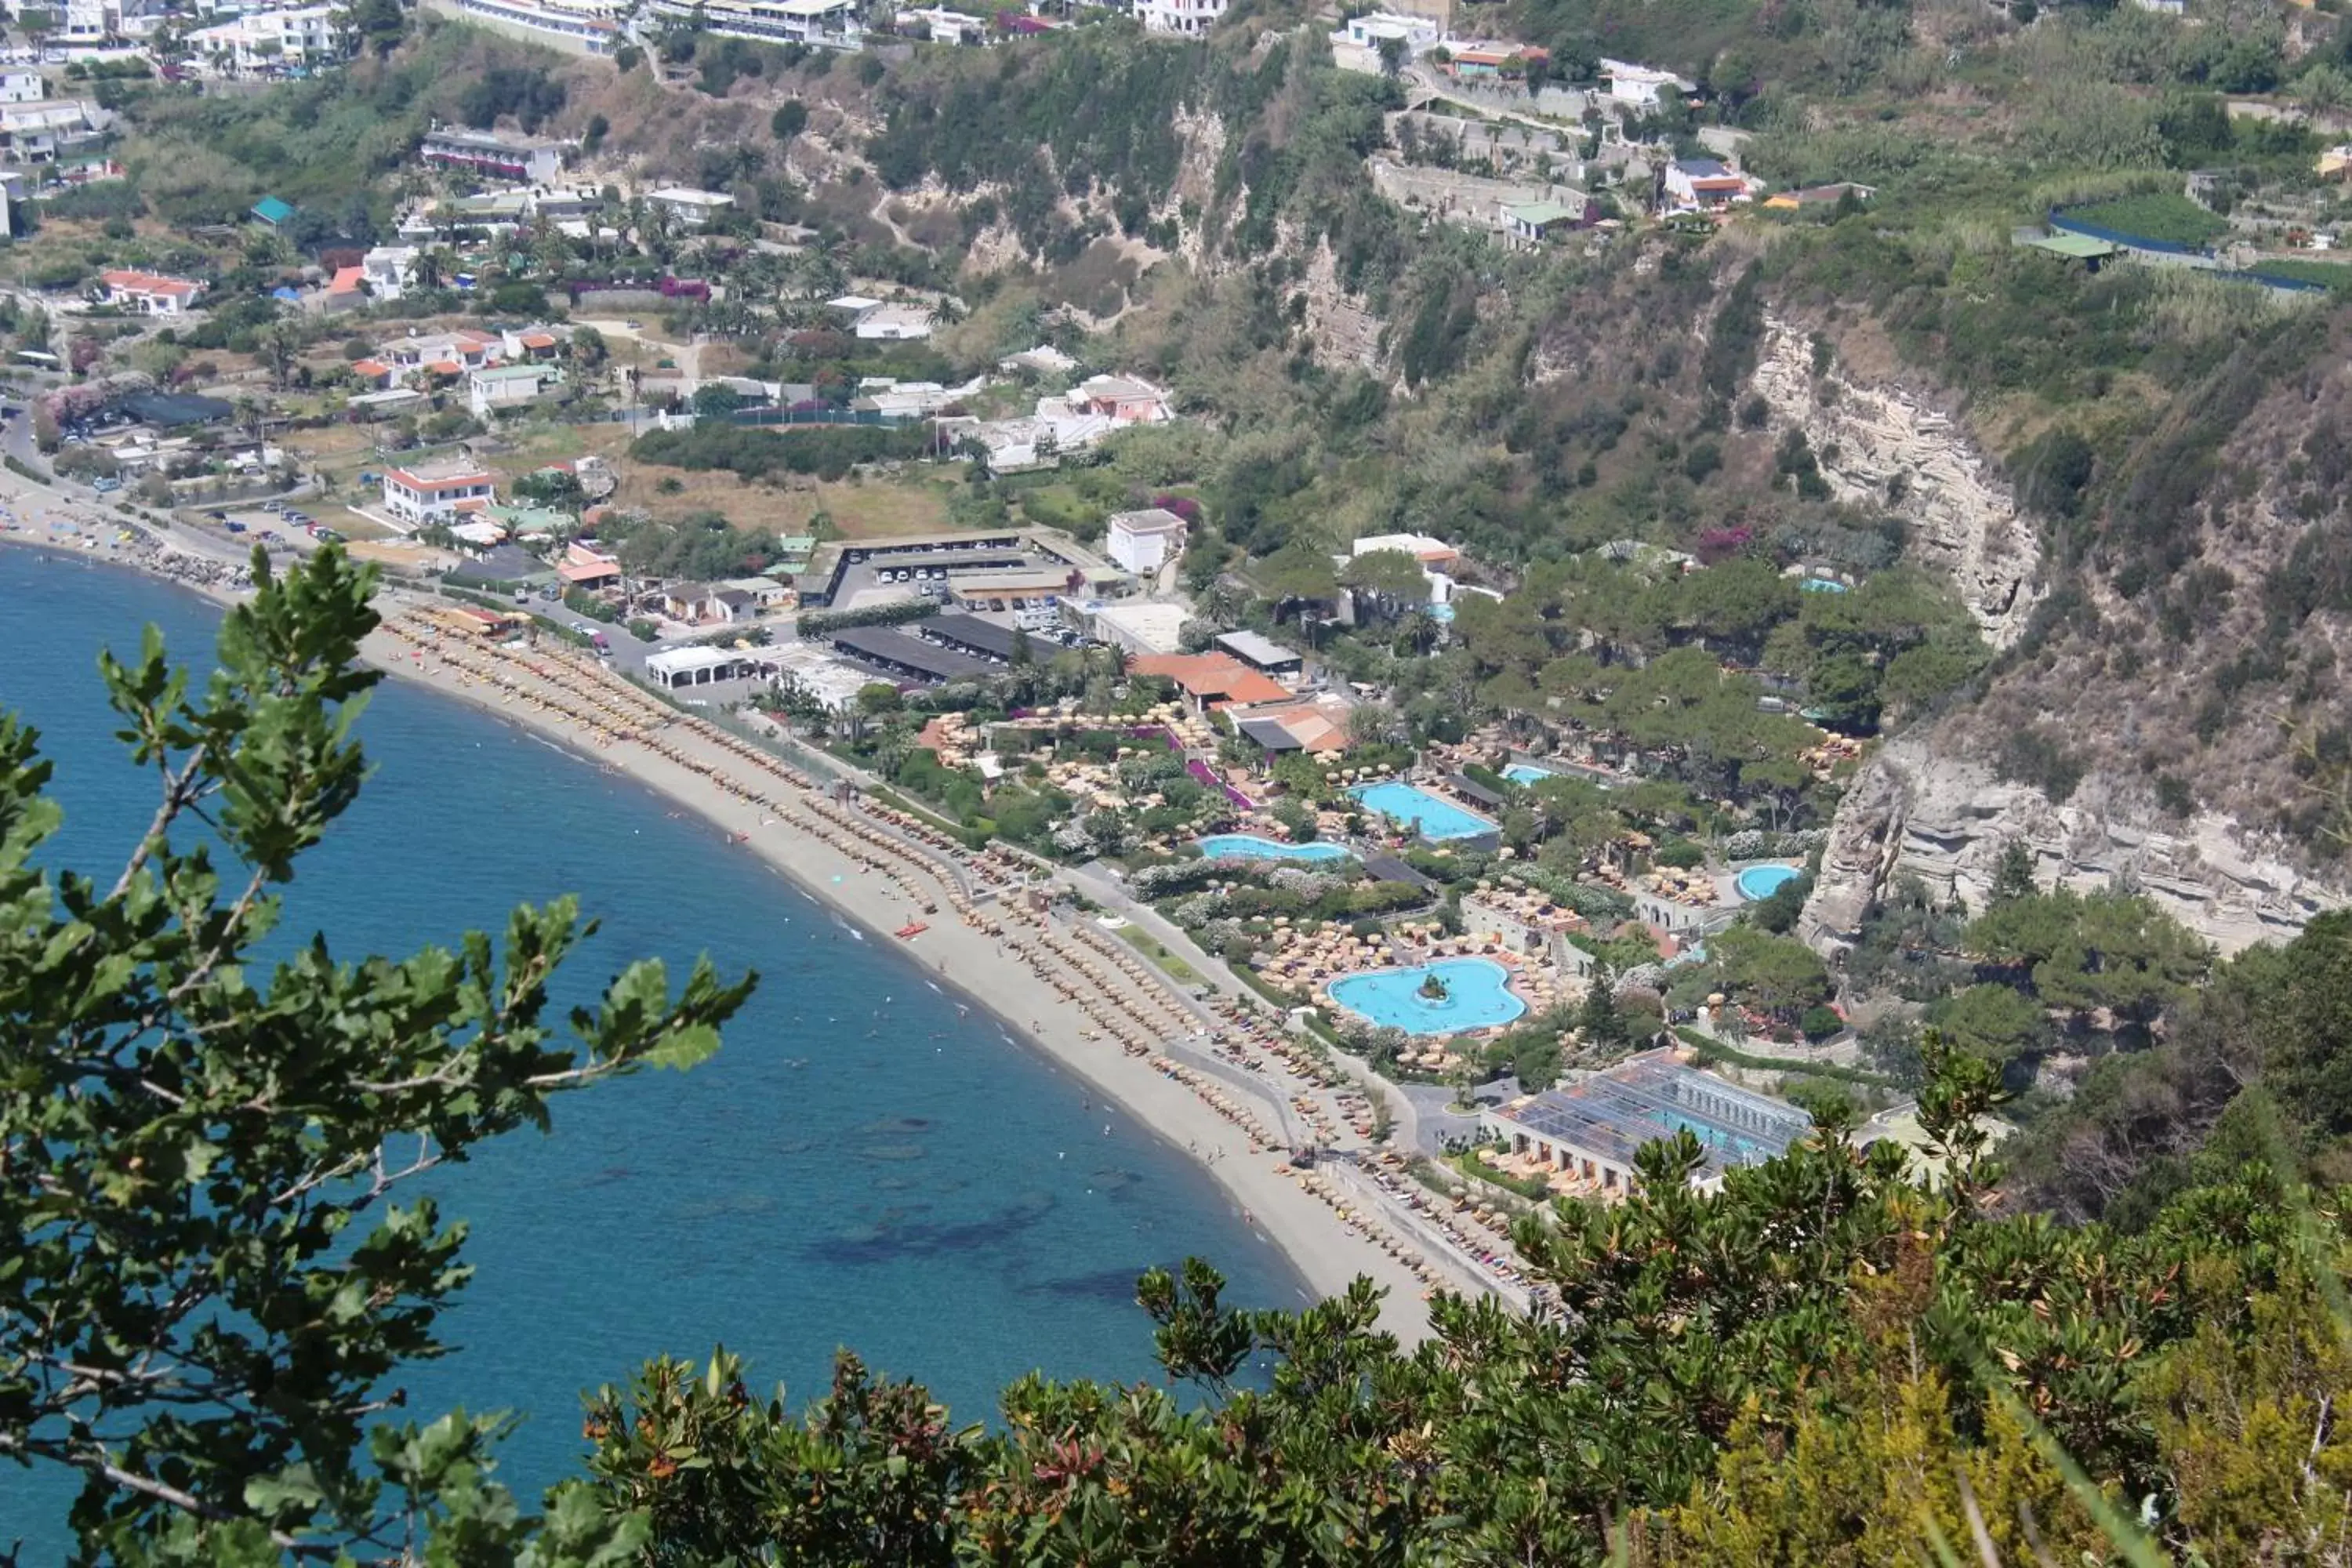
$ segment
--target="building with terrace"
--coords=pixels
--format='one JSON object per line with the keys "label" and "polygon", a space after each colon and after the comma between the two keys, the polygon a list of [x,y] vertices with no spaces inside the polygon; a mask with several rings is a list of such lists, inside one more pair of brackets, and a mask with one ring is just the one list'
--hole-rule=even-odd
{"label": "building with terrace", "polygon": [[566,149],[561,142],[490,131],[437,125],[423,137],[418,156],[428,164],[460,171],[478,177],[541,184],[553,180],[562,173]]}
{"label": "building with terrace", "polygon": [[395,521],[415,528],[436,525],[450,526],[487,508],[496,500],[492,477],[469,463],[454,463],[413,468],[390,468],[382,475],[382,505]]}

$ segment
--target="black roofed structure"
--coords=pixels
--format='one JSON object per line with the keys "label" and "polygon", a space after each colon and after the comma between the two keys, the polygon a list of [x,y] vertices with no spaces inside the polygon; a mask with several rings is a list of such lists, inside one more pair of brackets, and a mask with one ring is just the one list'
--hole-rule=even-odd
{"label": "black roofed structure", "polygon": [[928,641],[894,627],[865,626],[843,628],[831,633],[830,640],[835,650],[889,673],[910,679],[935,682],[987,674],[996,668],[989,661]]}

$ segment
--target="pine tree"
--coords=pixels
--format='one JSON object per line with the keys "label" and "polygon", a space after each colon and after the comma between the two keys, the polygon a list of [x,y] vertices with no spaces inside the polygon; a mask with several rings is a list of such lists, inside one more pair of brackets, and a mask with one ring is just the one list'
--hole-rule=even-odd
{"label": "pine tree", "polygon": [[1622,1047],[1629,1040],[1628,1029],[1613,998],[1613,973],[1605,960],[1596,963],[1580,1017],[1580,1033],[1586,1048]]}

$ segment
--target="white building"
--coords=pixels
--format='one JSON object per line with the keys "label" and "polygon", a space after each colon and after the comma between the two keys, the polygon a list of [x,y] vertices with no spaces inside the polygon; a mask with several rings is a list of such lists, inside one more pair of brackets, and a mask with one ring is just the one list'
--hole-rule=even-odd
{"label": "white building", "polygon": [[1105,550],[1110,560],[1138,577],[1152,577],[1182,552],[1189,530],[1184,519],[1164,509],[1156,508],[1115,513],[1108,519]]}
{"label": "white building", "polygon": [[419,156],[425,163],[477,175],[537,184],[553,181],[562,172],[566,149],[562,143],[496,132],[436,125],[420,142]]}
{"label": "white building", "polygon": [[989,23],[982,17],[937,7],[903,10],[897,14],[901,30],[909,23],[919,23],[928,28],[930,39],[935,42],[980,46],[988,40]]}
{"label": "white building", "polygon": [[1696,84],[1672,72],[1622,61],[1603,58],[1599,61],[1600,73],[1609,79],[1609,96],[1616,102],[1635,108],[1655,108],[1666,93],[1686,94],[1696,90]]}
{"label": "white building", "polygon": [[118,30],[119,12],[101,0],[67,0],[60,13],[52,13],[63,22],[58,36],[66,42],[98,40]]}
{"label": "white building", "polygon": [[1416,58],[1437,45],[1444,34],[1438,22],[1425,17],[1375,12],[1350,18],[1343,28],[1330,35],[1335,44],[1347,44],[1375,52],[1384,40],[1394,38],[1403,44],[1408,58]]}
{"label": "white building", "polygon": [[771,672],[776,661],[766,653],[706,647],[667,648],[647,657],[645,667],[648,678],[669,690],[733,679],[758,677]]}
{"label": "white building", "polygon": [[711,34],[759,42],[796,43],[812,47],[854,51],[863,48],[863,32],[857,0],[654,0],[652,10],[658,16],[688,22],[698,21],[701,27]]}
{"label": "white building", "polygon": [[408,246],[377,246],[364,254],[361,264],[365,280],[376,298],[383,300],[399,300],[411,284],[421,251],[418,247]]}
{"label": "white building", "polygon": [[1377,552],[1398,552],[1411,554],[1425,567],[1444,567],[1459,563],[1460,555],[1457,550],[1433,537],[1411,533],[1362,536],[1352,542],[1351,554],[1357,557]]}
{"label": "white building", "polygon": [[187,36],[191,48],[223,76],[236,77],[265,75],[290,68],[304,68],[339,60],[342,54],[340,37],[333,20],[335,7],[320,5],[284,9],[250,12],[227,22],[195,30]]}
{"label": "white building", "polygon": [[1181,650],[1182,626],[1191,618],[1184,605],[1160,603],[1088,603],[1079,607],[1092,636],[1137,655],[1172,654]]}
{"label": "white building", "polygon": [[1711,211],[1751,200],[1758,184],[1714,158],[1677,159],[1664,169],[1664,187],[1668,206],[1676,211]]}
{"label": "white building", "polygon": [[668,215],[678,226],[690,229],[705,227],[719,212],[734,205],[734,198],[727,194],[672,185],[647,193],[645,200],[653,207]]}
{"label": "white building", "polygon": [[621,27],[632,5],[625,0],[424,0],[427,5],[465,17],[475,24],[534,43],[597,57],[608,57],[625,41]]}
{"label": "white building", "polygon": [[826,301],[827,307],[847,314],[854,336],[869,341],[902,341],[925,339],[931,335],[936,316],[930,307],[918,303],[887,302],[861,295],[846,294]]}
{"label": "white building", "polygon": [[0,105],[0,162],[14,163],[43,163],[59,161],[90,147],[106,138],[115,116],[89,100],[68,100]]}
{"label": "white building", "polygon": [[859,339],[872,341],[915,341],[927,339],[933,334],[934,314],[929,307],[912,303],[881,303],[857,316],[853,326],[854,335]]}
{"label": "white building", "polygon": [[46,96],[46,82],[38,69],[22,68],[0,69],[0,103],[16,104],[38,101]]}
{"label": "white building", "polygon": [[108,301],[141,314],[175,316],[188,312],[205,289],[198,281],[127,269],[102,271],[100,278]]}
{"label": "white building", "polygon": [[556,379],[557,373],[552,365],[530,363],[491,365],[467,373],[467,405],[476,419],[487,419],[497,411],[529,405],[538,399],[548,384]]}
{"label": "white building", "polygon": [[1204,35],[1213,28],[1226,9],[1227,0],[1138,0],[1135,14],[1148,31],[1195,37]]}
{"label": "white building", "polygon": [[396,521],[415,527],[436,524],[451,525],[488,507],[496,499],[490,476],[467,464],[410,469],[395,468],[386,469],[381,485],[383,508]]}

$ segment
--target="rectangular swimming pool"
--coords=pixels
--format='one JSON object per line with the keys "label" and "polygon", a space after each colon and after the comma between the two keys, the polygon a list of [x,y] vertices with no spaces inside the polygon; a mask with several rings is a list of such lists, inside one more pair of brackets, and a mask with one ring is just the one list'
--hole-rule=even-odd
{"label": "rectangular swimming pool", "polygon": [[1421,836],[1433,841],[1470,838],[1496,832],[1495,824],[1419,788],[1394,781],[1385,781],[1372,784],[1357,786],[1349,792],[1370,809],[1413,827]]}
{"label": "rectangular swimming pool", "polygon": [[1344,846],[1318,841],[1300,844],[1270,840],[1258,836],[1235,834],[1207,837],[1195,841],[1204,858],[1221,859],[1338,860],[1347,858],[1350,853]]}
{"label": "rectangular swimming pool", "polygon": [[1502,770],[1503,776],[1511,782],[1524,785],[1533,784],[1544,779],[1557,776],[1553,770],[1525,763],[1513,763]]}

